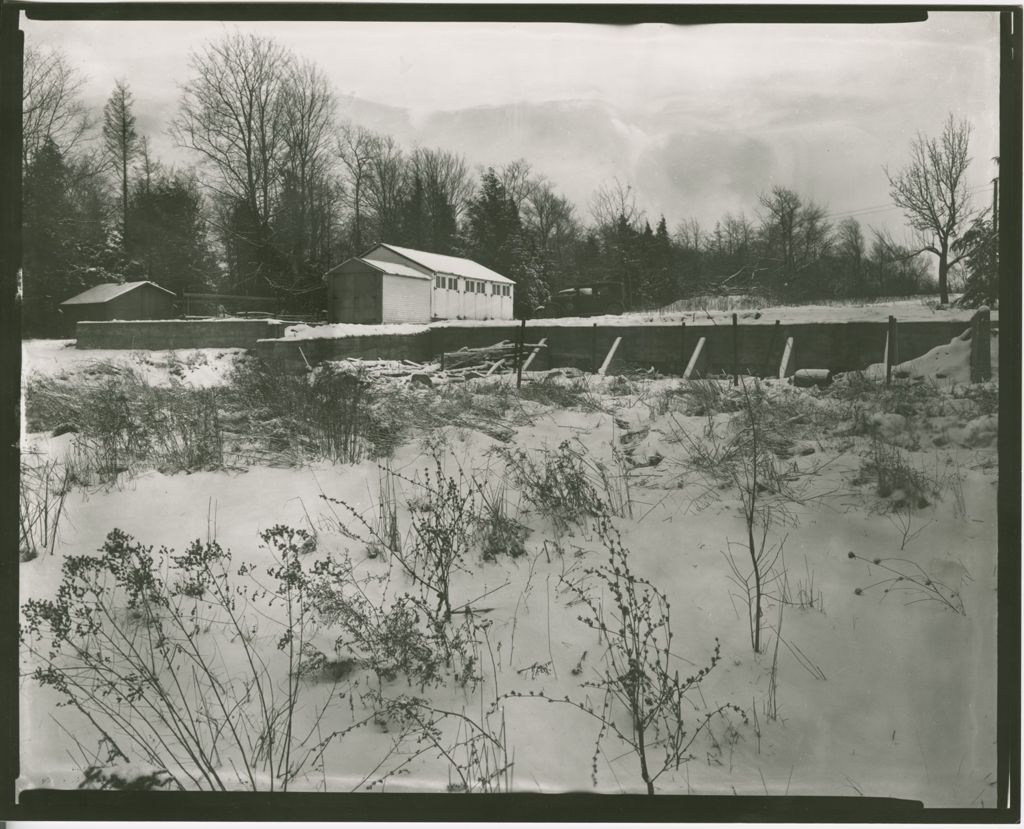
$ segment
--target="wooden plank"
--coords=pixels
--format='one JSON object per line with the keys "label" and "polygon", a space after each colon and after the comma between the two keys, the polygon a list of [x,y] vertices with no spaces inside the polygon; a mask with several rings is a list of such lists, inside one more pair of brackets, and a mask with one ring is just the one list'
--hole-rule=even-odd
{"label": "wooden plank", "polygon": [[706,337],[700,337],[689,360],[683,375],[683,379],[690,379],[703,357],[703,352],[706,342]]}
{"label": "wooden plank", "polygon": [[886,385],[891,384],[892,373],[894,365],[898,360],[896,341],[897,337],[896,328],[896,318],[890,315],[888,318],[884,360],[885,368],[885,381]]}
{"label": "wooden plank", "polygon": [[540,351],[546,344],[546,338],[542,338],[538,344],[533,349],[523,364],[522,371],[527,371],[535,358]]}
{"label": "wooden plank", "polygon": [[619,336],[614,340],[601,366],[598,371],[598,376],[604,376],[612,362],[623,337]]}
{"label": "wooden plank", "polygon": [[787,378],[792,372],[791,363],[794,344],[794,337],[790,336],[786,340],[782,357],[779,367],[778,376],[779,380]]}

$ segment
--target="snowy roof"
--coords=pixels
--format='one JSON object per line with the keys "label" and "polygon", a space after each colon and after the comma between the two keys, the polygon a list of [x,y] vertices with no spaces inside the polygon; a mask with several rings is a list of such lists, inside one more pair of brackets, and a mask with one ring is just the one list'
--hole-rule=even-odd
{"label": "snowy roof", "polygon": [[[415,250],[385,243],[381,243],[378,247],[382,246],[436,273],[453,275],[473,279],[477,279],[515,285],[514,281],[474,261],[463,258]],[[366,259],[372,256],[372,252],[362,258]]]}
{"label": "snowy roof", "polygon": [[411,267],[397,263],[390,262],[374,259],[369,256],[361,257],[355,260],[368,264],[377,269],[382,271],[387,274],[418,278],[431,280],[431,276]]}
{"label": "snowy roof", "polygon": [[95,286],[60,303],[60,305],[94,304],[107,302],[144,285],[149,285],[174,297],[174,293],[152,282],[146,281],[137,281],[122,283],[107,283]]}

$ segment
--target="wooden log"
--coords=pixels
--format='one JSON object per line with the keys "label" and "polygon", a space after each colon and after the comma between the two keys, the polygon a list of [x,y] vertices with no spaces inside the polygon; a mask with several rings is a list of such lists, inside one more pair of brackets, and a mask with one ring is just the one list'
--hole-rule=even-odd
{"label": "wooden log", "polygon": [[496,370],[507,361],[503,358],[493,363],[487,371],[486,374],[488,376],[492,375]]}
{"label": "wooden log", "polygon": [[700,337],[689,360],[686,368],[683,374],[683,379],[689,380],[703,363],[705,359],[704,351],[706,342],[706,337]]}
{"label": "wooden log", "polygon": [[622,336],[618,336],[613,342],[601,366],[597,372],[599,376],[605,376],[614,358],[618,348],[622,340]]}
{"label": "wooden log", "polygon": [[826,369],[801,369],[794,372],[792,379],[793,386],[804,387],[823,387],[829,385],[832,380],[832,374],[830,370]]}

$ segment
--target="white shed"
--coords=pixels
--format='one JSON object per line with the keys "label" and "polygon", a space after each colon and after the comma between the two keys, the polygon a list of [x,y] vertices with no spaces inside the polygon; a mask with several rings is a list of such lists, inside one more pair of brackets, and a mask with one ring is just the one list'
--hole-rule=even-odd
{"label": "white shed", "polygon": [[422,323],[440,319],[512,319],[514,282],[472,260],[420,251],[382,243],[360,257],[352,258],[330,270],[325,276],[328,290],[328,318],[330,322],[367,323]]}

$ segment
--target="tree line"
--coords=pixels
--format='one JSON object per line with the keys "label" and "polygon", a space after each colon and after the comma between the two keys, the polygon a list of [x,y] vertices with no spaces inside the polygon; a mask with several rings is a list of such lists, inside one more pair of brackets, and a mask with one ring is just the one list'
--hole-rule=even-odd
{"label": "tree line", "polygon": [[193,52],[168,133],[195,161],[184,170],[156,159],[136,120],[134,93],[126,80],[118,80],[101,114],[91,113],[81,102],[83,77],[58,49],[26,47],[23,107],[23,308],[26,333],[54,332],[56,303],[98,283],[149,279],[171,290],[275,297],[288,311],[316,311],[324,305],[323,273],[380,241],[441,253],[467,256],[516,280],[516,315],[532,313],[565,286],[604,281],[619,283],[628,308],[663,307],[678,299],[706,294],[745,293],[773,302],[902,295],[934,290],[927,254],[937,256],[940,298],[947,302],[949,279],[965,281],[977,302],[993,299],[995,234],[990,215],[973,209],[965,181],[970,126],[949,118],[940,140],[917,136],[908,166],[889,175],[892,202],[905,212],[915,240],[904,244],[777,184],[763,191],[751,213],[728,214],[711,227],[687,218],[670,230],[664,215],[653,221],[639,207],[632,187],[618,180],[599,184],[583,212],[523,158],[474,170],[464,156],[443,148],[403,147],[392,137],[337,118],[335,93],[320,67],[265,37],[232,33]]}

